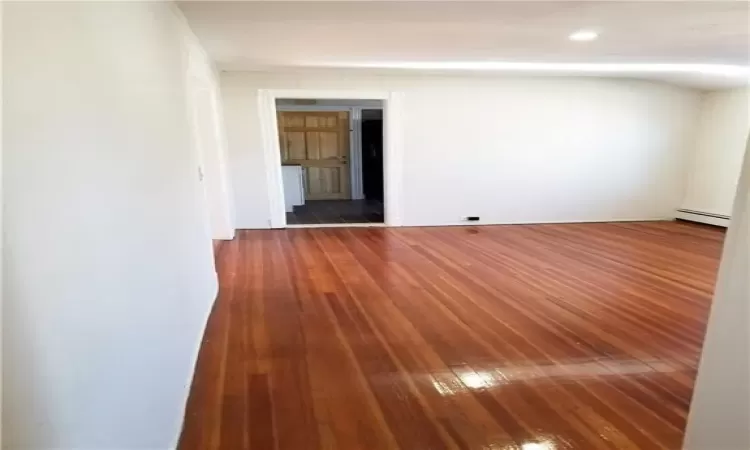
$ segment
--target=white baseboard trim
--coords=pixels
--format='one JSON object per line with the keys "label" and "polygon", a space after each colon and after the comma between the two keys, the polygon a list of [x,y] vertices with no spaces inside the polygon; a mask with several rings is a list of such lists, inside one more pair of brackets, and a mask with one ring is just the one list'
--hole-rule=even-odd
{"label": "white baseboard trim", "polygon": [[451,227],[462,226],[466,227],[481,226],[527,225],[558,224],[593,223],[639,222],[647,222],[674,221],[675,217],[663,217],[657,218],[652,217],[648,218],[637,218],[589,220],[561,220],[545,221],[541,220],[531,221],[490,222],[485,222],[481,221],[473,222],[464,221],[438,224],[406,224],[402,227]]}
{"label": "white baseboard trim", "polygon": [[676,211],[676,218],[688,221],[702,223],[728,228],[730,221],[730,217],[711,213],[707,213],[699,211],[685,209],[681,209]]}
{"label": "white baseboard trim", "polygon": [[[494,222],[468,222],[464,221],[434,224],[405,224],[400,227],[453,227],[462,226],[466,227],[483,226],[522,225],[546,224],[587,223],[648,222],[671,221],[678,219],[709,224],[718,226],[727,227],[729,223],[729,219],[704,216],[678,211],[677,211],[673,217],[625,218],[590,220],[526,221]],[[286,229],[319,228],[355,228],[378,227],[390,227],[383,223],[332,223],[330,224],[287,224]],[[238,228],[238,231],[267,230],[271,228]]]}

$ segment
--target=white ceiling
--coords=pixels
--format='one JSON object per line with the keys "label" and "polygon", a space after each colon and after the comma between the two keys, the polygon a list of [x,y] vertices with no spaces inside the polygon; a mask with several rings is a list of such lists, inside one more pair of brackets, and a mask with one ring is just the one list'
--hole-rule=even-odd
{"label": "white ceiling", "polygon": [[[244,70],[318,68],[355,68],[476,72],[499,72],[559,74],[580,74],[657,79],[703,87],[719,87],[740,85],[747,82],[750,62],[750,3],[742,1],[601,1],[581,2],[559,1],[471,2],[317,2],[313,1],[293,2],[273,1],[255,2],[190,1],[179,4],[195,33],[222,70]],[[593,42],[577,43],[566,39],[571,32],[583,28],[600,29],[600,38]],[[723,65],[743,66],[728,74]]]}

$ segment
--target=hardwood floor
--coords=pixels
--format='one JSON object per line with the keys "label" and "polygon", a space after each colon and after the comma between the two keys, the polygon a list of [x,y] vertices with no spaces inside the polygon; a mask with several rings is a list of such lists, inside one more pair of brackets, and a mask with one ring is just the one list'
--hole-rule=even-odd
{"label": "hardwood floor", "polygon": [[680,449],[723,238],[721,229],[678,222],[383,229],[306,229],[241,232],[234,241],[223,244],[218,252],[221,292],[209,322],[192,387],[179,448],[183,450],[434,449]]}

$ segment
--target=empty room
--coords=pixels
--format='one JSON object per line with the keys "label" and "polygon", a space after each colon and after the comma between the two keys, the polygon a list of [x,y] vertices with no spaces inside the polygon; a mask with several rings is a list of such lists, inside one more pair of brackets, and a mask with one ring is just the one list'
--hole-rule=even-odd
{"label": "empty room", "polygon": [[750,265],[750,159],[750,5],[744,2],[520,1],[483,2],[291,1],[213,1],[171,2],[3,2],[3,448],[11,449],[288,450],[564,450],[631,449],[750,450]]}

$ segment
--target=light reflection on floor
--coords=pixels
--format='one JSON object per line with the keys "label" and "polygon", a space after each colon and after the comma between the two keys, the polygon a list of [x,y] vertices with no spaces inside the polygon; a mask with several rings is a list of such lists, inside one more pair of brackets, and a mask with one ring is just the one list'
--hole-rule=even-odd
{"label": "light reflection on floor", "polygon": [[557,450],[558,446],[554,442],[553,440],[544,439],[531,442],[524,443],[519,446],[515,444],[507,445],[509,444],[491,444],[488,446],[483,446],[482,450]]}
{"label": "light reflection on floor", "polygon": [[521,445],[521,450],[554,450],[556,447],[554,443],[549,441],[543,441],[541,442],[535,442],[525,443]]}
{"label": "light reflection on floor", "polygon": [[[430,375],[435,390],[443,396],[455,395],[465,393],[473,389],[486,389],[516,382],[556,378],[577,378],[584,379],[594,377],[616,376],[649,373],[665,373],[677,370],[674,365],[661,361],[647,363],[636,360],[598,360],[574,364],[554,365],[555,364],[543,365],[500,367],[492,370],[473,370],[468,367],[455,369],[451,372],[434,373]],[[532,445],[528,450],[535,450]]]}

